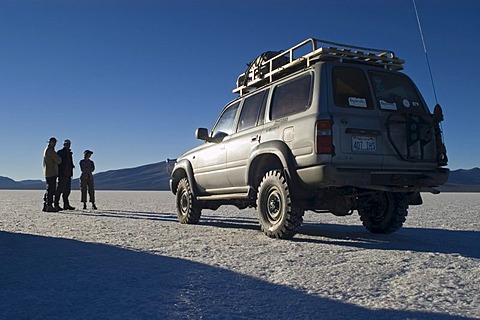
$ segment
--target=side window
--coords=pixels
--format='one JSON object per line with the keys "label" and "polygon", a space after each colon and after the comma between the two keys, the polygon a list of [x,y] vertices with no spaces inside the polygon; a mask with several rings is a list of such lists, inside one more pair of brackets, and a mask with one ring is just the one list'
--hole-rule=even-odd
{"label": "side window", "polygon": [[335,67],[333,70],[333,95],[335,104],[340,107],[348,107],[372,109],[373,105],[368,83],[364,73],[360,68],[346,67]]}
{"label": "side window", "polygon": [[233,133],[234,132],[234,128],[233,126],[235,118],[240,102],[238,102],[234,104],[225,109],[224,111],[216,123],[215,127],[212,131],[212,137],[215,138],[219,133],[225,136],[225,135],[229,135]]}
{"label": "side window", "polygon": [[253,127],[257,124],[257,120],[261,111],[264,107],[266,102],[265,95],[269,91],[265,90],[263,91],[248,97],[245,100],[241,112],[238,124],[238,131],[246,130]]}
{"label": "side window", "polygon": [[312,75],[308,74],[282,84],[278,85],[273,93],[270,112],[270,119],[274,120],[280,118],[306,110],[310,106],[312,91]]}

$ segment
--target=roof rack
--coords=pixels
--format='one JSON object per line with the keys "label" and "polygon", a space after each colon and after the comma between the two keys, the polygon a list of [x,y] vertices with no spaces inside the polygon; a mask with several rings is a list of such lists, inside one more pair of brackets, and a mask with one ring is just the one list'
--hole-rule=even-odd
{"label": "roof rack", "polygon": [[237,87],[232,91],[241,95],[251,90],[262,86],[284,76],[303,68],[308,67],[318,61],[334,60],[350,62],[356,62],[378,66],[382,67],[389,70],[402,70],[404,61],[395,56],[394,51],[369,48],[348,45],[311,38],[310,38],[294,46],[271,57],[265,53],[249,64],[247,69],[244,73],[240,74],[237,80]]}

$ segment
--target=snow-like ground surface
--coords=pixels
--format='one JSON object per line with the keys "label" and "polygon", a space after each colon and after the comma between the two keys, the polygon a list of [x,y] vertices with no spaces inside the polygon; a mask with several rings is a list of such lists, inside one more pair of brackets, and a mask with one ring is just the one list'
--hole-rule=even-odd
{"label": "snow-like ground surface", "polygon": [[[182,225],[177,222],[173,195],[168,192],[97,192],[99,211],[81,210],[56,213],[40,212],[43,191],[0,191],[0,319],[480,319],[480,194],[424,194],[424,205],[411,207],[407,221],[401,230],[391,235],[373,235],[363,228],[356,213],[347,217],[336,217],[330,214],[307,213],[299,234],[291,241],[269,239],[260,233],[254,209],[240,210],[233,207],[222,207],[216,211],[204,210],[199,225]],[[71,197],[73,204],[80,207],[76,190]]]}

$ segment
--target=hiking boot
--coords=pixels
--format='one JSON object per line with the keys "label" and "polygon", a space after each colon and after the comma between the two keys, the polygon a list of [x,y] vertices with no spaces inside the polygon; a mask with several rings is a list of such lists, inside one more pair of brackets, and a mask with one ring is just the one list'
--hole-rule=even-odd
{"label": "hiking boot", "polygon": [[46,212],[48,207],[47,204],[44,203],[43,206],[42,211],[45,212]]}
{"label": "hiking boot", "polygon": [[67,204],[65,205],[64,206],[64,210],[75,210],[75,207],[70,206],[72,205]]}
{"label": "hiking boot", "polygon": [[93,202],[92,204],[92,208],[93,210],[97,210],[97,208],[95,204]]}
{"label": "hiking boot", "polygon": [[57,204],[55,204],[54,207],[57,211],[61,211],[64,209],[62,208]]}
{"label": "hiking boot", "polygon": [[84,210],[87,209],[87,206],[85,202],[83,205],[83,208]]}
{"label": "hiking boot", "polygon": [[48,207],[47,205],[46,212],[58,212],[59,210],[57,208],[50,205]]}

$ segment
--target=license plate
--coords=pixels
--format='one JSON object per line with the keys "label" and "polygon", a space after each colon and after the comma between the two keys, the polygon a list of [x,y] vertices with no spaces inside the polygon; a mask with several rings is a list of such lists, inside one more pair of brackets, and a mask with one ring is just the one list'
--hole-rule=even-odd
{"label": "license plate", "polygon": [[353,136],[352,139],[352,150],[355,151],[370,151],[368,152],[376,151],[376,138],[374,137],[369,137]]}

